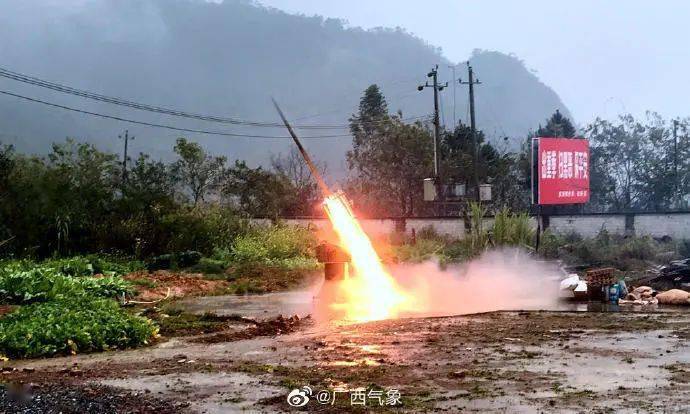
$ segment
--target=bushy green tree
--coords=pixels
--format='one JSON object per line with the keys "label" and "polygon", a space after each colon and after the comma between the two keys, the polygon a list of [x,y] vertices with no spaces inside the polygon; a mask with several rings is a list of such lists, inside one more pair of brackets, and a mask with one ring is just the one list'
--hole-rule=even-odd
{"label": "bushy green tree", "polygon": [[[310,216],[322,213],[322,209],[318,207],[323,197],[319,189],[315,179],[298,150],[294,147],[284,156],[280,156],[272,158],[272,167],[274,172],[288,180],[293,187],[294,201],[291,205],[285,206],[282,214],[290,216]],[[323,177],[326,173],[324,165],[317,165],[320,173]]]}
{"label": "bushy green tree", "polygon": [[479,146],[476,165],[479,183],[486,183],[495,177],[500,156],[496,150],[490,143],[486,143],[484,133],[480,131],[475,131],[476,141],[472,134],[472,128],[460,122],[454,131],[444,131],[441,138],[441,152],[443,176],[446,182],[455,182],[466,183],[468,191],[475,191],[474,175],[475,167],[475,148]]}
{"label": "bushy green tree", "polygon": [[5,219],[7,231],[13,238],[10,245],[25,253],[44,255],[49,252],[66,253],[77,251],[94,242],[92,229],[110,215],[113,208],[118,170],[116,156],[98,151],[95,147],[69,139],[63,143],[53,145],[53,149],[47,158],[16,156],[7,178],[6,196],[2,198],[0,209]]}
{"label": "bushy green tree", "polygon": [[[0,255],[45,256],[106,251],[114,251],[147,256],[183,250],[196,249],[210,254],[216,244],[227,245],[242,225],[233,209],[208,206],[193,208],[185,203],[186,198],[175,199],[175,187],[178,177],[172,166],[142,155],[132,164],[126,184],[121,182],[120,162],[115,154],[101,152],[91,145],[69,140],[54,145],[47,158],[14,154],[9,147],[1,147],[0,164],[2,171],[2,192],[0,199]],[[208,191],[208,180],[200,188]],[[204,170],[205,156],[199,169]]]}
{"label": "bushy green tree", "polygon": [[347,153],[348,166],[354,174],[348,184],[348,195],[355,199],[356,210],[372,215],[396,215],[409,216],[419,211],[422,205],[422,189],[423,179],[430,176],[432,164],[432,139],[428,129],[422,123],[406,124],[401,119],[401,114],[391,116],[386,113],[387,105],[378,88],[373,85],[365,91],[360,103],[359,113],[351,118],[350,125],[353,136],[353,149]]}
{"label": "bushy green tree", "polygon": [[236,161],[234,166],[228,169],[223,185],[223,195],[236,204],[239,210],[249,217],[267,217],[276,218],[298,202],[295,189],[287,177],[264,169],[261,167],[251,168],[243,161]]}
{"label": "bushy green tree", "polygon": [[[593,196],[596,192],[599,202],[616,211],[636,209],[649,210],[663,210],[675,207],[682,207],[689,190],[687,184],[690,171],[690,149],[683,145],[684,135],[679,137],[680,145],[674,141],[671,124],[663,120],[658,114],[649,113],[644,121],[637,120],[631,114],[621,116],[615,121],[596,119],[586,130],[593,153],[592,168]],[[685,128],[686,123],[682,122],[681,129]]]}
{"label": "bushy green tree", "polygon": [[128,172],[128,176],[124,192],[123,197],[131,209],[147,211],[153,208],[170,208],[174,205],[175,187],[178,183],[178,179],[173,172],[171,167],[161,161],[155,161],[151,160],[149,155],[141,153]]}
{"label": "bushy green tree", "polygon": [[175,153],[181,158],[172,165],[174,174],[185,187],[186,190],[191,196],[194,207],[199,201],[203,201],[210,191],[215,190],[220,182],[224,172],[224,168],[226,161],[226,157],[215,157],[208,155],[198,143],[190,142],[185,138],[182,137],[177,139],[174,149]]}
{"label": "bushy green tree", "polygon": [[[476,131],[476,144],[479,148],[477,160],[477,175],[480,183],[488,183],[492,185],[492,204],[496,207],[508,207],[516,211],[523,210],[529,206],[527,195],[521,187],[522,178],[517,154],[509,153],[500,154],[491,143],[485,142],[485,137],[483,131]],[[474,173],[475,165],[475,143],[470,126],[459,123],[453,131],[444,131],[441,144],[443,178],[446,183],[465,183],[467,195],[474,198],[476,193]]]}
{"label": "bushy green tree", "polygon": [[542,137],[572,138],[576,136],[576,130],[569,118],[561,114],[559,110],[556,111],[547,121],[545,127],[540,125],[535,136]]}

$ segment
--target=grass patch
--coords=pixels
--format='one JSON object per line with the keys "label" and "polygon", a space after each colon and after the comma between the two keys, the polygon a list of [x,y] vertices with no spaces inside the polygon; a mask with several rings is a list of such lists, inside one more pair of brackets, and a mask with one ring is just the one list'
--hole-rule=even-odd
{"label": "grass patch", "polygon": [[216,249],[212,258],[225,263],[240,264],[260,264],[266,266],[287,269],[312,269],[318,266],[314,250],[317,244],[317,238],[312,231],[302,227],[277,225],[269,227],[257,227],[236,238],[230,249]]}
{"label": "grass patch", "polygon": [[160,327],[160,334],[166,336],[187,336],[205,334],[218,332],[224,330],[227,326],[229,321],[238,319],[237,315],[228,317],[207,313],[199,315],[188,313],[179,308],[173,307],[169,307],[158,314],[153,316]]}
{"label": "grass patch", "polygon": [[307,282],[310,276],[315,274],[315,272],[303,269],[288,269],[281,267],[273,266],[269,266],[253,263],[249,263],[236,266],[228,270],[228,280],[230,284],[228,288],[228,293],[235,294],[256,294],[288,290],[298,287]]}
{"label": "grass patch", "polygon": [[157,287],[157,281],[146,278],[138,278],[136,279],[130,279],[129,282],[136,286],[144,287],[147,288],[152,289]]}
{"label": "grass patch", "polygon": [[227,269],[228,265],[225,261],[205,257],[200,259],[199,263],[189,268],[188,271],[194,273],[201,273],[205,275],[217,275],[224,274],[226,269]]}
{"label": "grass patch", "polygon": [[548,229],[543,235],[539,253],[547,258],[564,260],[567,264],[575,266],[610,266],[625,271],[648,268],[650,262],[656,262],[665,263],[672,259],[680,257],[681,247],[685,244],[671,241],[658,241],[648,236],[636,237],[613,235],[604,230],[600,231],[596,237],[585,239],[576,234],[563,235],[551,233]]}
{"label": "grass patch", "polygon": [[405,244],[394,248],[394,255],[396,260],[400,262],[419,263],[443,256],[445,245],[443,241],[431,239],[419,239],[413,244]]}
{"label": "grass patch", "polygon": [[[118,276],[145,269],[145,265],[143,262],[107,255],[87,255],[85,256],[76,256],[67,258],[51,259],[41,262],[42,266],[54,269],[65,275],[77,277],[86,276],[92,276],[98,274],[102,274],[108,276]],[[30,268],[36,265],[32,262],[26,262]]]}
{"label": "grass patch", "polygon": [[157,327],[147,319],[127,313],[112,299],[95,299],[87,297],[77,297],[44,303],[37,303],[24,306],[0,319],[0,352],[6,356],[14,358],[27,358],[80,353],[132,347],[145,344],[157,334]]}

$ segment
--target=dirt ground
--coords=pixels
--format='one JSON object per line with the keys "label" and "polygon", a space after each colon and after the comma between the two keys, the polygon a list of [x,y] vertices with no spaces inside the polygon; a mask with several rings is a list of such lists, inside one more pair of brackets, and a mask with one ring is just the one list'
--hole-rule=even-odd
{"label": "dirt ground", "polygon": [[206,280],[202,274],[198,274],[174,272],[163,270],[160,270],[150,273],[146,271],[134,272],[124,276],[125,279],[135,284],[137,293],[134,300],[139,301],[158,301],[166,298],[185,297],[199,295],[210,294],[228,287],[228,282],[223,280]]}
{"label": "dirt ground", "polygon": [[[581,312],[559,311],[501,312],[438,318],[413,318],[353,325],[317,324],[309,318],[276,318],[277,312],[309,310],[298,298],[307,298],[294,292],[261,296],[187,299],[187,310],[207,317],[203,321],[222,324],[211,330],[164,338],[154,346],[133,350],[39,360],[2,362],[0,382],[7,384],[0,395],[0,412],[175,412],[216,413],[239,412],[363,412],[368,411],[393,412],[686,412],[690,409],[690,314],[678,311],[646,313],[626,312]],[[299,409],[288,406],[287,393],[309,385],[313,395],[307,404]],[[232,309],[234,317],[208,316],[209,309],[221,314],[223,309]],[[317,393],[329,389],[329,401],[316,399]],[[387,394],[397,391],[401,399],[386,400]],[[365,389],[364,407],[360,395],[357,389]]]}

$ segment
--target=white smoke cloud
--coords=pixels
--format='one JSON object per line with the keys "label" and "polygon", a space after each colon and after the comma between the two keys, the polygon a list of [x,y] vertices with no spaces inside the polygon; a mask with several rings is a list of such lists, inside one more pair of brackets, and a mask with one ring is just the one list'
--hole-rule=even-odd
{"label": "white smoke cloud", "polygon": [[413,309],[404,311],[400,316],[436,316],[455,315],[500,310],[552,309],[557,306],[558,294],[558,285],[561,273],[556,263],[538,261],[520,249],[501,249],[487,252],[477,259],[461,265],[455,265],[442,269],[434,262],[427,262],[420,264],[403,264],[390,266],[390,272],[400,285],[416,299]]}

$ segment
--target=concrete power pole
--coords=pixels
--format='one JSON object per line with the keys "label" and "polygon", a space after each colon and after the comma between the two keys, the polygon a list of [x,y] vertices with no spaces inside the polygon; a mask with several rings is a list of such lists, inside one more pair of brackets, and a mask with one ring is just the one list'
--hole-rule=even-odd
{"label": "concrete power pole", "polygon": [[480,202],[480,190],[478,174],[479,149],[477,139],[475,117],[475,115],[474,84],[481,84],[480,80],[475,80],[472,67],[467,61],[468,73],[468,81],[464,82],[460,79],[457,81],[461,84],[467,84],[469,88],[470,124],[473,143],[474,151],[473,149],[474,167],[474,177],[476,193],[476,200]]}
{"label": "concrete power pole", "polygon": [[124,185],[126,184],[127,176],[127,169],[128,147],[128,141],[130,140],[134,140],[134,136],[130,137],[128,133],[128,129],[125,132],[124,138],[121,136],[119,136],[120,139],[124,139],[124,153],[122,166],[123,166],[122,177],[122,181],[123,191],[124,189]]}
{"label": "concrete power pole", "polygon": [[449,65],[448,67],[452,70],[452,74],[453,94],[453,126],[452,131],[454,131],[457,126],[456,111],[456,75],[455,68],[456,70],[456,65]]}
{"label": "concrete power pole", "polygon": [[677,209],[680,207],[680,201],[678,181],[678,145],[677,134],[678,120],[674,118],[673,123],[673,128],[674,150],[674,197],[673,195],[674,203],[674,208]]}
{"label": "concrete power pole", "polygon": [[426,75],[433,80],[431,85],[427,82],[423,85],[418,86],[418,91],[423,91],[423,88],[432,87],[434,91],[434,147],[434,171],[436,188],[438,197],[442,200],[443,196],[440,165],[440,132],[439,109],[438,93],[448,86],[447,82],[443,85],[438,85],[438,64]]}

